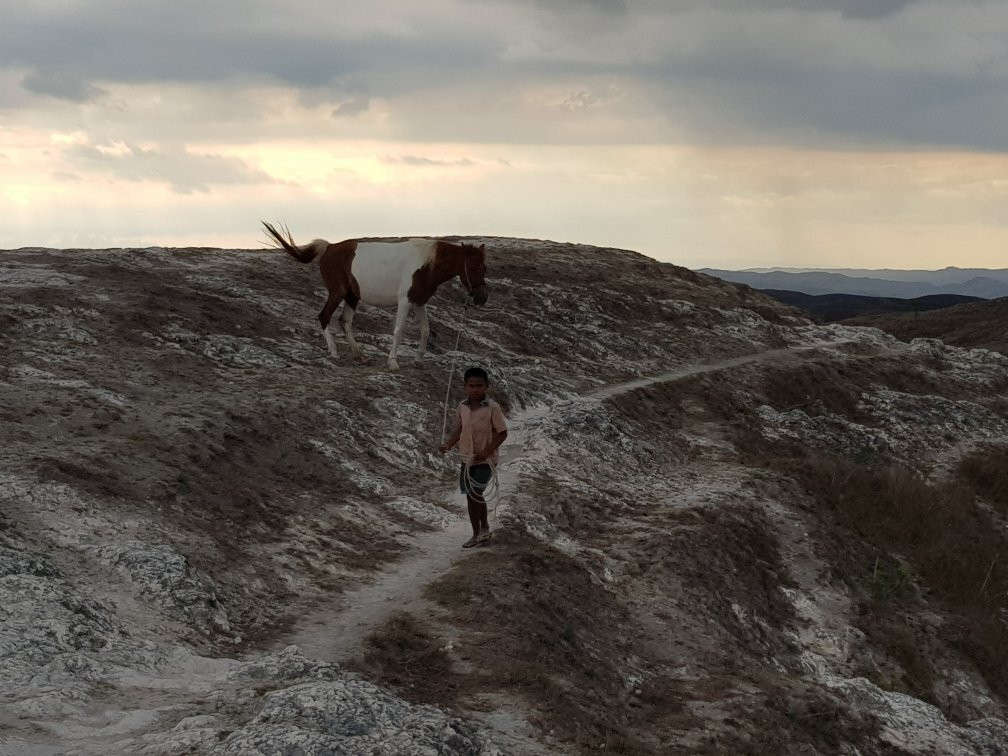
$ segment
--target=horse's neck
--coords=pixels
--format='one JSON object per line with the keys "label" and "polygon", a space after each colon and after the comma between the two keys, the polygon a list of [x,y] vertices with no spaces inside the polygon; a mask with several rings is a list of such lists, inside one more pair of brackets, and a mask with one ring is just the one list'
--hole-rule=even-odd
{"label": "horse's neck", "polygon": [[[425,302],[431,298],[439,286],[455,277],[460,275],[453,265],[437,264],[433,262],[419,269],[417,277],[420,281],[415,281],[414,287],[420,289],[416,292]],[[420,287],[416,287],[416,283],[420,283]]]}

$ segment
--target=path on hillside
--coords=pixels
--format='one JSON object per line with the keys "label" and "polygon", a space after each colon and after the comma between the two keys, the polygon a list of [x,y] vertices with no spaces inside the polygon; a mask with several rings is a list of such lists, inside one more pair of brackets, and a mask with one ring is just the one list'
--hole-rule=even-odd
{"label": "path on hillside", "polygon": [[[478,558],[481,548],[493,548],[493,541],[487,546],[464,550],[459,547],[471,534],[462,494],[456,494],[449,505],[460,512],[459,518],[448,527],[416,536],[413,548],[408,555],[376,573],[370,581],[342,594],[310,611],[280,642],[280,646],[297,645],[306,655],[330,661],[343,661],[355,657],[362,649],[364,641],[393,615],[400,612],[427,614],[435,608],[423,595],[424,587],[467,558]],[[688,364],[657,375],[600,388],[583,396],[584,401],[602,401],[650,385],[678,380],[699,374],[723,370],[758,361],[763,362],[787,359],[817,348],[839,346],[849,342],[840,340],[776,349],[712,362]],[[505,498],[517,487],[517,475],[513,463],[520,458],[527,441],[526,428],[530,419],[540,417],[548,409],[536,407],[515,413],[509,420],[509,437],[501,452],[501,461],[498,471],[501,494]],[[454,482],[446,480],[445,489],[450,490]]]}
{"label": "path on hillside", "polygon": [[845,341],[836,341],[776,349],[707,363],[698,363],[681,366],[673,370],[657,375],[604,387],[588,393],[584,397],[590,399],[605,400],[646,386],[679,380],[699,374],[718,371],[757,361],[765,362],[792,357],[797,353],[825,346],[836,346],[849,342]]}

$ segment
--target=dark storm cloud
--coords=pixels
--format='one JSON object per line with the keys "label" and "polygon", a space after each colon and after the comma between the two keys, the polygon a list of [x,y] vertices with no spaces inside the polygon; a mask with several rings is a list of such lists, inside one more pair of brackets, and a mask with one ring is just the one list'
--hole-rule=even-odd
{"label": "dark storm cloud", "polygon": [[[904,7],[918,0],[824,0],[823,5],[834,8],[838,8],[843,15],[856,18],[879,18],[891,15],[898,12]],[[813,3],[814,6],[820,3]]]}
{"label": "dark storm cloud", "polygon": [[[597,11],[612,14],[624,13],[628,11],[628,0],[525,0],[528,4],[557,12],[568,13],[582,11]],[[520,4],[522,0],[517,0]]]}
{"label": "dark storm cloud", "polygon": [[273,28],[237,23],[236,19],[252,18],[269,3],[227,1],[211,3],[174,2],[164,3],[102,2],[67,8],[62,14],[34,12],[27,3],[5,12],[4,24],[0,26],[0,67],[24,67],[49,71],[48,79],[83,82],[106,80],[125,82],[208,82],[244,77],[272,77],[299,87],[321,86],[347,75],[395,70],[408,81],[410,73],[476,66],[489,59],[479,45],[463,36],[418,38],[370,29],[348,39],[341,25],[338,7],[320,7],[314,20],[300,28]]}
{"label": "dark storm cloud", "polygon": [[[84,4],[11,4],[0,27],[0,68],[18,71],[23,91],[72,103],[94,100],[117,83],[246,84],[250,82],[282,82],[297,92],[301,104],[325,106],[330,127],[343,128],[384,99],[390,135],[404,139],[551,141],[568,138],[576,119],[578,139],[619,140],[621,120],[656,124],[650,139],[742,143],[826,142],[843,145],[929,145],[1008,150],[1008,133],[997,126],[1008,118],[1008,56],[1002,39],[1008,31],[1008,3],[963,0],[432,0],[422,5],[394,0],[333,4],[227,0],[211,3],[184,0],[168,3],[98,0]],[[544,98],[524,94],[538,88],[559,94]],[[242,126],[253,136],[254,119]]]}
{"label": "dark storm cloud", "polygon": [[26,91],[76,102],[83,102],[105,94],[102,90],[72,75],[64,73],[45,73],[38,71],[30,71],[21,78],[21,85]]}
{"label": "dark storm cloud", "polygon": [[729,0],[725,2],[718,2],[719,5],[738,8],[779,7],[815,11],[833,11],[847,17],[871,19],[889,16],[920,0],[754,0],[748,4],[735,0]]}
{"label": "dark storm cloud", "polygon": [[662,7],[672,13],[690,9],[714,7],[742,11],[764,8],[789,8],[814,11],[835,11],[844,16],[855,18],[882,18],[898,12],[904,7],[920,0],[666,0],[660,3],[634,2],[630,0],[473,0],[477,2],[496,2],[541,9],[557,13],[598,12],[613,15],[628,13],[643,6]]}

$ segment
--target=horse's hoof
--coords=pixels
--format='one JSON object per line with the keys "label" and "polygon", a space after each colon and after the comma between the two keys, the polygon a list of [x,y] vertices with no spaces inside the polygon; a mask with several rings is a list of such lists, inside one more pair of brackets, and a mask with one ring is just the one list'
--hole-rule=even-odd
{"label": "horse's hoof", "polygon": [[388,364],[388,369],[391,371],[397,371],[399,370],[399,366],[397,362],[395,361],[390,361]]}

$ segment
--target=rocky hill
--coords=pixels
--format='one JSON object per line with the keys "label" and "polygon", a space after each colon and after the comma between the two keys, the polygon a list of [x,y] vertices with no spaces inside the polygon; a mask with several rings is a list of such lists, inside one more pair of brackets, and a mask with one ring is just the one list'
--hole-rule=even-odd
{"label": "rocky hill", "polygon": [[915,338],[938,338],[949,344],[970,348],[980,347],[1008,354],[1008,332],[1005,327],[1008,322],[1008,297],[996,300],[966,303],[933,312],[863,314],[848,320],[851,325],[864,325],[880,328],[904,340],[911,340]]}
{"label": "rocky hill", "polygon": [[[432,304],[432,353],[420,363],[409,358],[412,332],[396,374],[384,370],[392,313],[363,306],[354,322],[368,362],[330,358],[314,318],[323,301],[318,272],[275,251],[195,249],[13,250],[0,255],[0,742],[6,754],[503,753],[1001,753],[1008,740],[1006,466],[1008,358],[921,338],[906,344],[871,327],[817,326],[757,292],[626,251],[489,237],[489,306],[463,310],[459,288],[447,286]],[[466,531],[453,460],[437,455],[450,370],[454,367],[452,404],[460,398],[459,370],[470,363],[487,366],[513,429],[504,449],[490,545],[462,553]]]}

